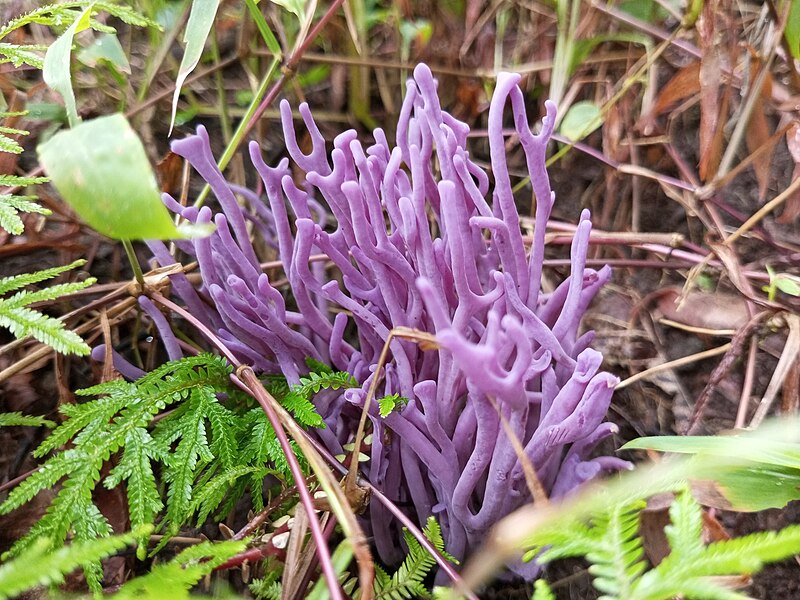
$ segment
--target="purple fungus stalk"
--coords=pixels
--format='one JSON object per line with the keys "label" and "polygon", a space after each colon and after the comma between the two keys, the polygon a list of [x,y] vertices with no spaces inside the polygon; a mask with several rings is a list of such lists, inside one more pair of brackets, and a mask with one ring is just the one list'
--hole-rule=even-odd
{"label": "purple fungus stalk", "polygon": [[[307,155],[300,150],[289,103],[281,102],[281,119],[289,156],[305,175],[298,182],[286,158],[271,168],[263,160],[257,143],[250,143],[250,158],[264,185],[267,203],[227,182],[216,167],[205,130],[172,145],[210,185],[223,212],[183,207],[166,195],[166,207],[195,223],[216,223],[213,236],[179,244],[178,248],[198,260],[203,285],[196,289],[183,274],[172,275],[173,289],[189,310],[211,328],[239,359],[262,372],[283,374],[292,385],[306,372],[308,356],[353,374],[361,388],[322,392],[314,399],[327,427],[315,433],[334,456],[352,440],[382,348],[393,327],[407,327],[435,335],[439,348],[424,350],[410,341],[395,338],[390,345],[392,359],[383,372],[376,397],[397,394],[408,401],[383,418],[375,398],[368,408],[373,436],[363,473],[375,487],[421,522],[432,514],[439,520],[448,551],[461,560],[478,546],[494,523],[531,499],[522,464],[506,429],[514,433],[547,492],[558,497],[602,473],[629,467],[614,457],[591,457],[596,445],[616,430],[604,420],[617,379],[600,370],[602,355],[588,347],[592,334],[578,335],[581,318],[598,290],[610,277],[610,268],[585,268],[591,224],[588,211],[582,212],[571,248],[571,275],[549,294],[541,288],[546,226],[555,200],[545,168],[545,156],[555,117],[555,106],[548,101],[539,134],[531,133],[518,74],[500,74],[488,113],[491,175],[471,160],[466,144],[469,127],[442,110],[429,67],[419,64],[408,83],[393,146],[380,128],[374,132],[375,143],[365,147],[351,130],[336,136],[330,154],[306,104],[298,109],[313,145]],[[507,165],[503,122],[509,103],[536,199],[535,229],[529,246],[523,238]],[[379,555],[387,564],[400,560],[399,527],[385,507],[373,501],[366,514]],[[291,304],[260,268],[250,230],[277,249],[292,298]],[[162,266],[176,261],[162,242],[149,243]],[[525,578],[536,575],[536,564],[511,566]],[[328,266],[309,257],[326,254]],[[159,317],[144,305],[159,326]]]}

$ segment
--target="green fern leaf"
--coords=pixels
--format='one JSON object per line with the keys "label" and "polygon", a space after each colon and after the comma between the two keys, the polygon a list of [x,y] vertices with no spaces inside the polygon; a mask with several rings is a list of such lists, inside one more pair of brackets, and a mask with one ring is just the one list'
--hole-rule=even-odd
{"label": "green fern leaf", "polygon": [[[24,224],[22,220],[19,216],[19,212],[32,212],[47,215],[51,214],[51,211],[32,201],[36,196],[20,196],[4,194],[0,194],[0,227],[13,235],[20,235],[24,230]],[[0,150],[3,150],[2,145],[2,136],[0,136]]]}
{"label": "green fern leaf", "polygon": [[120,395],[103,397],[91,402],[80,404],[64,404],[58,410],[67,418],[64,422],[53,430],[34,452],[34,457],[40,458],[63,446],[80,432],[86,432],[86,437],[90,439],[99,434],[107,425],[110,419],[125,406],[125,397]]}
{"label": "green fern leaf", "polygon": [[90,354],[90,349],[80,336],[69,330],[65,329],[64,324],[60,321],[33,310],[25,308],[10,308],[4,305],[3,300],[0,298],[0,326],[7,328],[14,336],[20,339],[30,335],[39,341],[53,348],[58,352],[65,354],[73,354],[84,356]]}
{"label": "green fern leaf", "polygon": [[[203,486],[201,491],[195,495],[190,512],[198,514],[197,521],[198,527],[217,509],[230,494],[230,488],[237,481],[248,475],[254,475],[259,484],[270,473],[268,469],[245,465],[225,470]],[[242,494],[232,494],[240,497]]]}
{"label": "green fern leaf", "polygon": [[281,403],[295,418],[302,426],[311,427],[324,428],[325,424],[311,401],[305,396],[295,391],[292,391],[282,399]]}
{"label": "green fern leaf", "polygon": [[[109,537],[112,533],[112,528],[95,504],[89,501],[75,507],[71,527],[74,533],[74,539],[78,542],[90,542],[102,538]],[[84,564],[84,575],[91,591],[97,594],[102,592],[103,569],[100,561],[93,561]]]}
{"label": "green fern leaf", "polygon": [[83,565],[95,563],[104,558],[112,555],[126,546],[132,544],[137,537],[147,536],[152,528],[146,527],[127,534],[81,543],[74,543],[49,553],[50,541],[45,538],[40,539],[18,558],[0,566],[0,600],[16,596],[35,587],[61,583],[64,579],[64,575]]}
{"label": "green fern leaf", "polygon": [[[15,154],[21,154],[23,150],[22,146],[14,139],[2,134],[2,129],[0,126],[0,152],[3,152]],[[0,53],[2,53],[2,49],[0,46]]]}
{"label": "green fern leaf", "polygon": [[[359,387],[357,382],[348,372],[334,372],[326,365],[322,365],[324,370],[320,372],[312,371],[305,377],[301,377],[299,384],[292,386],[290,390],[284,391],[279,389],[276,396],[284,407],[291,413],[302,426],[324,428],[324,423],[310,399],[315,394],[324,389],[338,389]],[[307,359],[309,365],[317,366],[319,362],[312,359]],[[272,384],[280,385],[279,381]]]}
{"label": "green fern leaf", "polygon": [[25,307],[35,303],[46,302],[52,301],[62,296],[85,288],[94,283],[94,278],[85,281],[61,284],[54,285],[40,290],[32,291],[21,291],[3,300],[3,307],[7,310]]}
{"label": "green fern leaf", "polygon": [[108,525],[91,500],[92,491],[100,479],[100,470],[113,453],[123,449],[120,462],[107,479],[107,484],[115,484],[125,480],[133,521],[149,521],[158,509],[159,498],[154,491],[154,479],[150,464],[156,460],[165,462],[169,444],[159,445],[144,429],[162,409],[199,389],[206,389],[206,394],[197,394],[202,399],[213,396],[213,390],[226,388],[230,369],[224,359],[205,354],[166,364],[132,384],[119,381],[106,383],[89,390],[100,390],[110,395],[87,403],[61,408],[67,419],[36,451],[41,455],[72,439],[73,447],[53,455],[34,473],[11,491],[7,499],[0,506],[0,515],[19,507],[43,490],[53,488],[58,481],[64,479],[64,483],[42,519],[11,550],[16,555],[40,537],[49,537],[53,544],[62,544],[70,530],[77,536],[107,535]]}
{"label": "green fern leaf", "polygon": [[405,406],[409,400],[397,394],[392,395],[388,395],[383,397],[378,400],[379,410],[380,416],[384,418],[392,412],[399,406]]}
{"label": "green fern leaf", "polygon": [[[125,479],[128,483],[126,487],[130,519],[132,527],[153,523],[156,516],[163,507],[151,462],[157,461],[166,462],[167,450],[159,446],[144,428],[136,428],[126,436],[124,450],[121,459],[104,481],[104,485],[109,489],[116,487]],[[138,553],[140,560],[144,560],[146,553],[146,540],[139,540]]]}
{"label": "green fern leaf", "polygon": [[210,449],[215,458],[220,462],[223,468],[228,469],[236,466],[239,452],[238,435],[239,425],[236,415],[218,402],[212,401],[206,404],[207,411],[206,416],[211,426],[212,438]]}
{"label": "green fern leaf", "polygon": [[[129,24],[136,26],[150,26],[160,29],[158,24],[136,11],[130,6],[120,5],[105,1],[75,0],[42,6],[28,13],[15,18],[0,28],[0,40],[15,30],[30,24],[38,24],[50,27],[62,31],[68,27],[79,17],[82,10],[91,4],[93,5],[93,13],[105,12]],[[96,30],[113,32],[115,30],[92,19],[89,25]]]}
{"label": "green fern leaf", "polygon": [[66,451],[50,459],[36,471],[26,478],[18,485],[12,489],[5,501],[0,506],[0,514],[6,514],[21,507],[43,490],[55,487],[56,483],[72,471],[78,460],[77,453],[73,451]]}
{"label": "green fern leaf", "polygon": [[31,185],[42,184],[51,180],[47,177],[29,177],[12,175],[0,174],[0,186],[15,187],[26,187]]}
{"label": "green fern leaf", "polygon": [[72,269],[83,266],[86,262],[83,258],[67,265],[42,270],[31,273],[27,273],[13,276],[0,278],[0,295],[21,289],[29,285],[54,278],[60,274]]}
{"label": "green fern leaf", "polygon": [[[406,600],[414,598],[426,598],[431,597],[428,589],[424,584],[424,580],[436,562],[435,558],[421,546],[417,539],[405,529],[403,533],[408,549],[406,558],[395,573],[390,577],[383,571],[376,566],[374,589],[375,600]],[[434,517],[430,517],[423,531],[428,539],[439,552],[450,558],[445,552],[441,530]]]}
{"label": "green fern leaf", "polygon": [[117,600],[139,600],[143,598],[170,598],[170,600],[189,599],[189,590],[217,567],[244,550],[247,545],[247,541],[227,541],[218,543],[204,542],[191,547],[183,551],[170,562],[157,565],[146,575],[129,580],[112,599]]}
{"label": "green fern leaf", "polygon": [[692,496],[687,488],[677,494],[669,510],[671,524],[666,526],[664,531],[673,555],[683,561],[691,562],[696,557],[703,553],[705,549],[702,539],[703,524],[702,509]]}
{"label": "green fern leaf", "polygon": [[[258,465],[271,464],[276,472],[286,479],[291,478],[291,472],[287,461],[274,430],[265,415],[262,409],[254,408],[244,416],[248,427],[244,436],[245,444],[241,459],[247,464]],[[302,468],[306,466],[306,460],[294,443],[290,441],[291,446]]]}
{"label": "green fern leaf", "polygon": [[250,592],[259,600],[281,600],[282,594],[282,586],[280,580],[282,571],[279,565],[275,564],[275,560],[270,557],[264,563],[265,574],[263,578],[253,580],[249,585]]}
{"label": "green fern leaf", "polygon": [[555,596],[554,594],[545,580],[540,579],[535,582],[534,587],[534,593],[531,600],[556,600]]}
{"label": "green fern leaf", "polygon": [[[85,356],[91,350],[77,334],[65,329],[63,322],[26,307],[33,303],[53,300],[65,294],[80,290],[93,284],[95,280],[91,278],[85,281],[58,285],[36,291],[20,291],[8,298],[0,298],[0,326],[7,327],[16,338],[22,338],[29,335],[63,353],[72,353]],[[0,295],[23,288],[28,285],[49,279],[63,272],[85,263],[85,261],[77,261],[69,265],[0,279]]]}
{"label": "green fern leaf", "polygon": [[608,513],[597,518],[595,526],[603,533],[594,549],[585,556],[593,565],[588,569],[594,577],[594,586],[610,598],[629,598],[631,585],[646,568],[643,558],[644,553],[638,533],[640,511],[646,505],[642,500],[626,505],[612,508]]}
{"label": "green fern leaf", "polygon": [[7,413],[0,413],[0,427],[7,426],[35,426],[33,427],[45,426],[50,428],[55,427],[55,423],[40,416],[34,416],[24,415],[19,412],[11,412]]}
{"label": "green fern leaf", "polygon": [[322,389],[329,389],[352,388],[359,387],[358,383],[353,376],[346,372],[326,372],[320,373],[314,372],[310,372],[307,377],[301,377],[299,385],[293,386],[292,391],[306,397],[319,392]]}
{"label": "green fern leaf", "polygon": [[[726,588],[720,576],[754,574],[766,563],[782,560],[800,552],[800,525],[790,526],[779,532],[763,532],[736,539],[717,542],[706,546],[702,545],[702,509],[685,486],[680,488],[670,509],[671,523],[665,531],[672,551],[658,566],[645,572],[641,541],[637,534],[639,514],[644,506],[643,500],[609,509],[593,517],[589,524],[577,522],[561,522],[559,530],[543,530],[536,533],[535,544],[554,544],[536,557],[542,563],[556,558],[585,555],[591,564],[589,571],[593,574],[595,587],[602,592],[604,600],[670,600],[676,597],[695,598],[706,600],[745,600],[748,596]],[[562,543],[567,549],[560,549]]]}
{"label": "green fern leaf", "polygon": [[7,63],[11,63],[18,68],[24,65],[28,65],[39,70],[43,69],[44,64],[43,57],[47,47],[39,45],[17,45],[6,43],[0,43],[0,64]]}
{"label": "green fern leaf", "polygon": [[[214,457],[210,449],[207,436],[205,422],[206,403],[214,402],[213,391],[206,388],[194,388],[191,393],[189,400],[180,406],[172,418],[180,421],[179,441],[174,453],[170,456],[165,476],[168,486],[167,499],[167,510],[165,521],[168,525],[167,536],[174,535],[182,524],[191,518],[193,486],[198,469],[206,463],[211,462]],[[157,428],[156,435],[158,440],[159,431]]]}

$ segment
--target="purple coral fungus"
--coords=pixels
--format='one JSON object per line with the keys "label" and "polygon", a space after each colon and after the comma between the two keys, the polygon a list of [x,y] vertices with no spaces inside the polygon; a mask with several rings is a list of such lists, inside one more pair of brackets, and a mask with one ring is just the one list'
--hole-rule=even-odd
{"label": "purple coral fungus", "polygon": [[[299,109],[313,144],[310,154],[303,154],[298,146],[291,110],[286,100],[280,105],[287,150],[306,178],[296,183],[286,158],[273,168],[264,163],[257,143],[250,144],[250,157],[264,184],[269,207],[248,191],[229,185],[216,167],[205,130],[172,145],[210,185],[223,211],[215,216],[209,208],[184,208],[167,195],[166,206],[191,221],[218,225],[212,237],[177,244],[180,249],[197,258],[203,284],[196,290],[183,275],[172,275],[174,293],[243,360],[261,371],[282,373],[291,384],[307,371],[308,356],[352,373],[362,388],[321,392],[315,401],[328,427],[316,434],[337,455],[352,436],[383,346],[392,328],[402,326],[435,334],[440,348],[426,351],[410,341],[394,339],[378,396],[400,394],[408,404],[382,418],[375,400],[368,409],[374,432],[364,475],[399,505],[409,506],[421,523],[433,513],[441,524],[448,552],[461,559],[475,548],[496,521],[530,500],[523,468],[500,419],[506,420],[549,494],[559,496],[603,472],[628,465],[613,457],[589,458],[594,445],[615,430],[604,420],[617,379],[599,370],[602,356],[590,348],[591,334],[578,335],[579,321],[597,291],[610,278],[610,269],[591,270],[585,266],[591,224],[584,210],[571,247],[571,275],[549,295],[541,291],[545,229],[554,201],[545,167],[545,153],[554,122],[554,106],[548,102],[540,133],[534,136],[529,127],[518,74],[500,74],[489,109],[488,126],[493,182],[466,150],[469,127],[442,110],[429,67],[420,64],[408,84],[394,148],[380,128],[374,132],[375,143],[365,148],[352,130],[335,137],[331,154],[305,103]],[[536,202],[535,227],[529,248],[523,238],[506,162],[502,117],[509,99],[516,133],[526,158]],[[291,309],[260,267],[249,229],[276,246],[297,311]],[[370,527],[380,556],[388,563],[398,559],[398,528],[384,507],[374,502],[369,508]],[[176,262],[162,242],[149,243],[160,264]],[[325,254],[341,278],[329,277],[324,263],[308,260],[315,254]],[[516,565],[522,575],[533,575],[535,566]],[[236,203],[236,192],[248,200],[249,212]],[[351,321],[355,333],[345,335]]]}

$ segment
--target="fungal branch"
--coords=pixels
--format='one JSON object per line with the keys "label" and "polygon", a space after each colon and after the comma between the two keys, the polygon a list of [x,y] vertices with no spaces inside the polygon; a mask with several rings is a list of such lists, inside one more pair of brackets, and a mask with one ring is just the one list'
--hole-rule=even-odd
{"label": "fungal branch", "polygon": [[364,496],[368,494],[367,488],[363,488],[358,485],[358,471],[360,449],[363,442],[366,424],[371,404],[375,398],[377,390],[383,371],[384,366],[387,362],[392,341],[396,338],[416,342],[423,351],[437,349],[439,346],[434,335],[426,332],[405,327],[394,327],[389,333],[382,349],[365,398],[353,445],[352,457],[345,480],[345,492],[350,501],[357,500],[356,506],[363,504]]}

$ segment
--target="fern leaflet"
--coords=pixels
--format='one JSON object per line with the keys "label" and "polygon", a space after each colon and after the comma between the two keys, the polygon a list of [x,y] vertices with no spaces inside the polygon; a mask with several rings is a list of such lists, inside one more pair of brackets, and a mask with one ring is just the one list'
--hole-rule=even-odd
{"label": "fern leaflet", "polygon": [[[540,530],[534,538],[538,545],[527,557],[535,555],[539,562],[545,563],[558,558],[583,555],[592,564],[589,570],[594,577],[594,586],[602,592],[604,600],[668,600],[677,597],[730,600],[745,600],[748,596],[724,587],[725,580],[714,577],[755,573],[766,563],[782,560],[800,551],[800,526],[794,525],[777,532],[764,532],[706,545],[702,544],[702,509],[687,489],[681,489],[670,508],[670,524],[665,530],[672,552],[655,568],[646,571],[641,541],[637,533],[639,516],[645,504],[642,500],[609,509],[597,515],[588,523],[560,523],[558,528]],[[534,595],[534,599],[549,597]]]}
{"label": "fern leaflet", "polygon": [[35,587],[62,583],[65,575],[83,565],[96,563],[102,559],[112,555],[126,546],[132,544],[137,538],[148,535],[152,528],[146,527],[139,530],[125,534],[82,543],[73,543],[48,554],[50,543],[44,537],[17,558],[0,566],[0,600],[16,596]]}
{"label": "fern leaflet", "polygon": [[[34,473],[14,489],[0,506],[0,514],[5,514],[21,506],[42,490],[53,487],[63,478],[64,483],[42,519],[12,547],[11,554],[18,555],[39,538],[48,537],[53,545],[62,544],[71,530],[77,539],[90,539],[107,535],[111,532],[107,522],[92,502],[92,491],[101,478],[101,468],[111,455],[122,448],[123,452],[119,463],[106,479],[106,485],[112,486],[126,479],[128,500],[131,510],[131,522],[134,527],[152,522],[160,502],[150,461],[165,458],[167,446],[158,446],[144,429],[163,408],[186,397],[194,389],[205,387],[211,390],[225,386],[230,370],[225,360],[209,355],[202,355],[167,364],[142,378],[137,384],[115,381],[77,392],[83,395],[94,393],[109,394],[106,398],[62,409],[66,416],[76,419],[77,428],[69,417],[36,451],[40,455],[72,438],[74,446],[53,455]],[[87,571],[87,580],[93,589],[99,589],[99,571]]]}
{"label": "fern leaflet", "polygon": [[397,394],[392,395],[388,395],[378,399],[379,411],[380,416],[384,418],[392,412],[399,406],[405,406],[409,400]]}
{"label": "fern leaflet", "polygon": [[218,543],[204,542],[188,548],[180,553],[170,562],[157,565],[146,575],[132,579],[122,586],[119,592],[111,597],[115,600],[137,600],[143,598],[168,598],[178,600],[189,598],[189,590],[213,570],[246,548],[247,541],[227,541]]}
{"label": "fern leaflet", "polygon": [[11,412],[9,413],[0,413],[0,427],[7,426],[37,426],[55,427],[55,423],[39,416],[34,416],[24,415],[18,412]]}
{"label": "fern leaflet", "polygon": [[[7,298],[0,298],[0,326],[7,327],[18,339],[29,335],[63,353],[72,353],[84,356],[90,352],[88,345],[75,333],[64,328],[64,323],[27,306],[34,303],[54,300],[61,296],[86,288],[95,282],[94,277],[84,281],[57,285],[37,291],[22,290]],[[49,279],[67,270],[83,265],[86,262],[81,260],[65,266],[0,279],[0,295],[17,290],[33,283]]]}
{"label": "fern leaflet", "polygon": [[[375,570],[374,595],[375,600],[406,600],[414,598],[430,598],[430,593],[424,582],[436,562],[434,557],[421,545],[417,539],[405,529],[403,533],[408,549],[408,553],[405,559],[396,572],[390,577],[383,569],[376,565]],[[429,517],[426,525],[423,531],[426,537],[440,553],[453,562],[458,562],[445,552],[443,539],[440,528],[434,517]]]}

